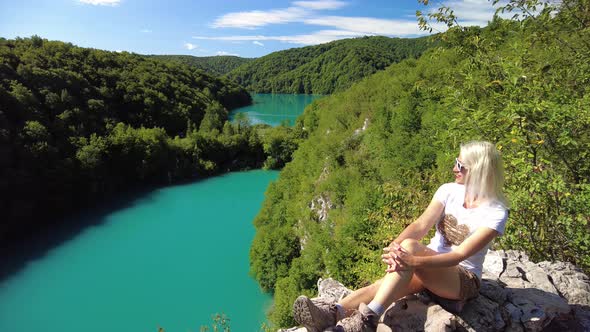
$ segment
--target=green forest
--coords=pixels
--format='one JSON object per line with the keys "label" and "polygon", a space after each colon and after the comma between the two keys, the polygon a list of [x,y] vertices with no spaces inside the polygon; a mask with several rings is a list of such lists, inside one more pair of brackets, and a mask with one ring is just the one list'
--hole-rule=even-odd
{"label": "green forest", "polygon": [[475,139],[491,140],[501,150],[506,170],[506,191],[511,209],[505,235],[496,240],[496,248],[524,250],[535,260],[559,260],[571,262],[588,272],[590,268],[590,162],[590,2],[586,0],[566,0],[552,7],[535,1],[511,1],[500,10],[513,19],[496,18],[485,28],[459,26],[451,8],[443,7],[433,13],[419,16],[422,28],[431,29],[432,21],[447,24],[450,30],[438,35],[439,45],[427,51],[419,59],[407,59],[354,85],[349,89],[320,100],[308,107],[296,123],[296,130],[303,130],[307,138],[295,152],[292,161],[282,170],[279,180],[269,187],[262,209],[255,220],[256,234],[251,250],[251,271],[264,289],[274,293],[275,303],[269,319],[278,327],[294,326],[291,310],[293,301],[300,294],[317,295],[316,283],[319,277],[332,277],[355,289],[382,276],[383,270],[379,257],[382,249],[424,210],[438,186],[453,181],[452,168],[460,143]]}
{"label": "green forest", "polygon": [[431,40],[426,37],[411,39],[392,38],[377,36],[341,40],[323,44],[275,52],[242,65],[228,73],[227,76],[250,91],[261,93],[286,93],[329,94],[346,89],[359,80],[402,60],[408,58],[416,58],[432,45]]}
{"label": "green forest", "polygon": [[251,103],[251,97],[244,89],[225,79],[211,76],[196,68],[175,62],[157,60],[126,52],[118,53],[78,47],[68,43],[47,40],[34,36],[30,38],[12,40],[0,39],[0,185],[1,199],[0,241],[17,241],[23,236],[49,228],[62,217],[74,211],[107,199],[114,194],[142,188],[201,178],[225,171],[261,167],[278,168],[288,161],[297,141],[293,129],[285,127],[251,126],[245,117],[233,123],[228,122],[228,110]]}
{"label": "green forest", "polygon": [[152,55],[151,58],[164,60],[165,61],[174,61],[198,68],[213,76],[221,76],[226,74],[243,64],[253,61],[253,58],[244,58],[236,56],[218,56],[198,57],[187,55]]}

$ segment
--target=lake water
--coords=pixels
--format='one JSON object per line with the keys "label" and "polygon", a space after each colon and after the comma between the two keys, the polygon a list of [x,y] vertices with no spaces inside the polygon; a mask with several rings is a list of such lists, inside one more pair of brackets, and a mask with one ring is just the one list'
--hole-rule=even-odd
{"label": "lake water", "polygon": [[256,170],[247,172],[232,173],[185,185],[175,186],[153,191],[130,202],[127,207],[89,218],[100,218],[100,222],[94,226],[89,226],[76,236],[46,253],[43,257],[29,262],[20,270],[0,283],[0,332],[23,332],[56,331],[62,332],[157,331],[161,326],[168,332],[199,331],[202,325],[212,324],[211,315],[224,312],[231,320],[232,331],[258,331],[265,318],[265,309],[271,305],[271,296],[261,292],[255,280],[248,276],[249,248],[254,235],[252,221],[260,208],[264,192],[270,182],[278,177],[278,172]]}
{"label": "lake water", "polygon": [[[232,173],[190,184],[163,188],[119,203],[106,211],[89,211],[78,223],[90,225],[64,242],[53,234],[47,237],[55,240],[50,250],[30,260],[0,281],[0,332],[24,332],[53,331],[59,332],[156,331],[162,326],[166,332],[200,331],[201,326],[213,324],[212,315],[223,313],[230,318],[232,331],[258,331],[265,320],[265,311],[272,303],[271,295],[261,292],[255,280],[249,277],[249,249],[255,232],[252,222],[260,207],[268,184],[278,176],[278,172],[258,171]],[[255,94],[253,98],[255,104],[236,111],[247,113],[252,122],[278,125],[284,120],[294,121],[307,105],[320,96]],[[28,247],[45,247],[35,242]]]}
{"label": "lake water", "polygon": [[288,94],[252,94],[253,101],[252,105],[240,108],[233,111],[230,115],[230,119],[234,119],[236,114],[242,113],[246,113],[252,124],[266,123],[275,126],[279,126],[284,120],[288,121],[290,125],[294,125],[296,118],[303,113],[304,108],[316,99],[323,97],[322,95]]}

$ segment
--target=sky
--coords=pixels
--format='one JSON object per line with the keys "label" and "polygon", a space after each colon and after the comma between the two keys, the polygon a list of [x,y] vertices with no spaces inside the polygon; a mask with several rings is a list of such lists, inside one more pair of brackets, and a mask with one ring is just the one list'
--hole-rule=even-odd
{"label": "sky", "polygon": [[11,39],[36,35],[46,39],[70,42],[79,46],[115,51],[125,51],[143,54],[180,54],[198,56],[233,55],[252,58],[289,48],[315,45],[339,39],[373,35],[381,35],[391,37],[415,37],[425,35],[417,26],[416,9],[425,12],[436,9],[440,3],[450,6],[461,19],[462,24],[483,26],[492,18],[494,10],[488,0],[463,0],[431,1],[429,6],[425,7],[416,0],[301,0],[286,1],[280,0],[63,0],[0,0],[0,37]]}

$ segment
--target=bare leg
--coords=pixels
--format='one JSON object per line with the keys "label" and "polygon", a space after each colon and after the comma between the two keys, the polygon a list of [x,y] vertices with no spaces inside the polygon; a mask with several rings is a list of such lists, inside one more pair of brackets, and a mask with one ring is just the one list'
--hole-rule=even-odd
{"label": "bare leg", "polygon": [[[397,290],[392,295],[393,300],[390,303],[399,298],[423,290],[422,284],[420,280],[413,276],[413,271],[401,271],[399,272],[386,274],[383,278],[378,280],[374,283],[366,287],[358,289],[338,302],[346,309],[346,316],[350,315],[354,310],[358,309],[360,303],[369,303],[370,301],[374,300],[381,288],[388,289],[395,286]],[[418,255],[424,252],[423,248],[415,246],[411,243],[406,250]],[[390,292],[383,291],[380,296],[383,297]],[[415,242],[419,244],[416,240]]]}
{"label": "bare leg", "polygon": [[[414,269],[386,274],[383,278],[368,286],[357,290],[341,300],[339,304],[345,308],[347,316],[359,307],[360,303],[368,303],[374,300],[386,308],[395,301],[407,295],[421,291],[426,288],[439,296],[450,299],[459,299],[460,295],[460,277],[456,266],[452,267],[419,269]],[[436,255],[437,253],[415,240],[408,239],[403,241],[401,245],[408,251],[415,255]]]}
{"label": "bare leg", "polygon": [[[392,273],[388,273],[383,279],[383,281],[373,300],[380,304],[385,308],[395,301],[407,295],[415,293],[424,289],[422,282],[414,275],[415,269],[409,269],[408,270],[400,271]],[[429,253],[425,249],[425,247],[415,240],[404,240],[401,245],[409,252],[415,255],[424,255]]]}
{"label": "bare leg", "polygon": [[383,279],[379,279],[371,285],[358,289],[339,301],[339,303],[346,311],[346,316],[348,316],[355,310],[359,307],[360,303],[367,303],[371,301],[375,296],[382,283]]}
{"label": "bare leg", "polygon": [[[386,308],[392,303],[400,298],[424,289],[425,288],[442,297],[450,299],[459,299],[460,295],[460,279],[457,266],[442,268],[411,269],[388,274],[384,278],[373,300],[377,302]],[[436,255],[437,253],[414,240],[408,239],[403,241],[401,245],[408,251],[415,255]]]}

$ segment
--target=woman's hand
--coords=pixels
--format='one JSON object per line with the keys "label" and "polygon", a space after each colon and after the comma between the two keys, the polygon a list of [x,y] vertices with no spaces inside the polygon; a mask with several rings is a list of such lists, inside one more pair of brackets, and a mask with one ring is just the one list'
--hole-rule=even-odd
{"label": "woman's hand", "polygon": [[416,266],[416,257],[408,252],[402,247],[396,243],[392,243],[392,245],[383,249],[385,253],[382,256],[382,261],[389,266],[386,270],[387,274],[388,273],[407,270],[415,266]]}

